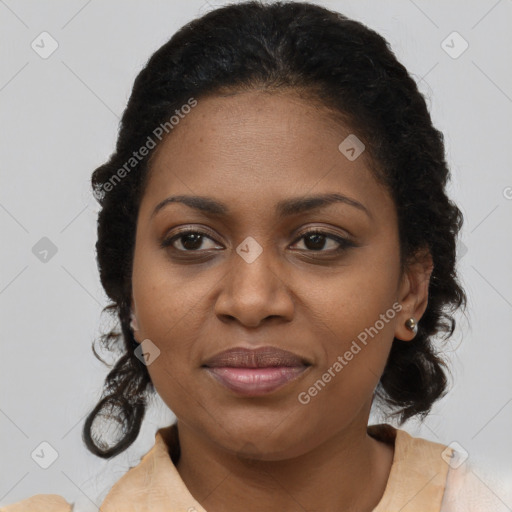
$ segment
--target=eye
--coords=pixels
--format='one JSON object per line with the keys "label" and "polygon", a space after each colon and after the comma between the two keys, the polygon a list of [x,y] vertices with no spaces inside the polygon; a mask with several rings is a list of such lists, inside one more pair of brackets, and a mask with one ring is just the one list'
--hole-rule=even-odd
{"label": "eye", "polygon": [[[314,229],[301,234],[295,242],[296,243],[304,238],[304,243],[305,249],[299,249],[309,252],[321,252],[332,253],[340,252],[350,247],[355,247],[355,244],[349,240],[340,236],[331,234],[322,230]],[[184,230],[162,241],[161,247],[165,248],[170,246],[178,252],[198,252],[204,250],[219,248],[215,244],[213,239],[206,233],[202,231],[194,230]],[[204,242],[208,240],[213,243],[213,247],[204,247]],[[331,242],[330,246],[324,251],[327,241]]]}
{"label": "eye", "polygon": [[[301,234],[297,241],[304,239],[304,245],[308,252],[325,252],[329,253],[342,251],[350,247],[355,247],[355,244],[349,240],[340,236],[331,234],[327,232],[317,229],[313,229]],[[331,241],[330,247],[328,247],[328,250],[324,250],[327,241]]]}
{"label": "eye", "polygon": [[[161,245],[164,248],[170,246],[178,251],[185,252],[194,252],[200,249],[212,249],[212,247],[204,247],[203,244],[204,240],[209,240],[213,242],[213,239],[205,232],[194,230],[184,230],[179,233],[163,241]],[[175,242],[176,240],[182,248],[176,247]]]}

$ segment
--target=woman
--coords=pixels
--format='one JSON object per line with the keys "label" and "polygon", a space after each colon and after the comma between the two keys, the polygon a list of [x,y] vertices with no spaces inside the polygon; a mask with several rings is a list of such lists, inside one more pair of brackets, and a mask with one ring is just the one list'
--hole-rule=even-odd
{"label": "woman", "polygon": [[[100,511],[206,511],[315,510],[364,512],[469,510],[459,485],[467,485],[464,458],[450,447],[415,437],[388,424],[367,426],[372,404],[401,421],[425,416],[447,389],[446,368],[433,338],[438,334],[451,335],[456,324],[452,313],[466,302],[455,272],[456,240],[463,216],[444,191],[449,176],[441,133],[433,127],[424,99],[383,38],[360,23],[311,3],[245,3],[219,8],[186,25],[153,55],[137,78],[121,124],[115,153],[92,176],[93,191],[102,208],[98,220],[97,258],[102,283],[122,328],[104,336],[107,347],[118,340],[125,351],[106,379],[104,397],[84,422],[83,437],[90,452],[108,459],[126,450],[138,437],[149,393],[157,392],[178,420],[157,432],[154,447],[114,485],[101,504]],[[58,495],[38,495],[0,510],[71,510],[71,505]],[[101,416],[122,426],[113,445],[103,441]]]}

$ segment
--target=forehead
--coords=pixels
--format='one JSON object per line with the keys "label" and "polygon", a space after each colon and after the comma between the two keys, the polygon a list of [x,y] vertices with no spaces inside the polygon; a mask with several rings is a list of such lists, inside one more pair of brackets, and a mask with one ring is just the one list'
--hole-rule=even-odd
{"label": "forehead", "polygon": [[336,121],[327,109],[294,93],[253,91],[198,99],[195,107],[179,121],[172,131],[160,144],[152,158],[150,178],[141,207],[149,208],[171,194],[186,194],[217,197],[232,204],[242,203],[247,208],[266,208],[284,197],[306,195],[313,193],[339,193],[375,203],[386,199],[386,191],[375,179],[369,167],[367,154],[363,151],[357,159],[349,159],[339,148],[348,137],[353,137],[350,127]]}

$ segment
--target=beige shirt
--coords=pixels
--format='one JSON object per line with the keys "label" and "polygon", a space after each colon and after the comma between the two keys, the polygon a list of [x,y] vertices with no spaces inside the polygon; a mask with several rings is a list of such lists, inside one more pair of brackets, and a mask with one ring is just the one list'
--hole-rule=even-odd
{"label": "beige shirt", "polygon": [[[441,444],[414,437],[404,431],[385,424],[368,426],[368,434],[384,442],[394,444],[395,449],[391,470],[383,496],[373,512],[453,512],[474,510],[480,512],[503,510],[512,510],[508,508],[498,508],[495,502],[485,501],[485,508],[480,507],[474,499],[468,506],[464,484],[467,480],[467,471],[460,467],[454,470],[449,464],[455,455],[452,449]],[[175,453],[178,443],[176,424],[157,430],[154,447],[143,456],[138,464],[130,469],[113,485],[100,506],[99,512],[207,512],[190,493],[172,461],[170,453]],[[61,496],[53,494],[39,494],[13,504],[0,508],[0,512],[73,512],[73,504],[69,503]],[[445,493],[447,481],[452,482],[450,493]]]}

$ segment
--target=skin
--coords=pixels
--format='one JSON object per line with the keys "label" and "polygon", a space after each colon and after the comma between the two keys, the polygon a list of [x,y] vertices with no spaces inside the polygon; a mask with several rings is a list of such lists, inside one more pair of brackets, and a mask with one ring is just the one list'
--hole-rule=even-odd
{"label": "skin", "polygon": [[[396,208],[386,188],[371,175],[366,152],[351,162],[337,149],[351,129],[334,121],[323,108],[290,91],[270,94],[258,90],[203,98],[160,145],[152,157],[150,178],[139,208],[132,280],[132,307],[136,320],[135,340],[150,339],[161,352],[147,368],[158,393],[177,418],[182,452],[177,469],[191,493],[209,511],[314,510],[371,511],[382,498],[392,464],[393,447],[369,437],[366,431],[373,395],[385,365],[394,337],[411,341],[415,335],[403,325],[412,315],[418,322],[426,309],[432,261],[427,253],[401,273]],[[273,345],[306,357],[313,365],[300,377],[264,397],[241,397],[215,381],[201,365],[214,354],[238,346],[252,348]],[[397,302],[402,308],[306,406],[298,402],[298,394],[308,390],[365,329],[373,324]],[[367,211],[341,202],[279,219],[275,212],[277,201],[334,191],[361,203]],[[230,213],[224,216],[203,213],[178,202],[169,204],[152,217],[155,206],[170,195],[207,196],[226,204]],[[357,245],[335,253],[340,244],[327,237],[323,243],[302,235],[314,227],[351,240]],[[262,247],[262,253],[250,264],[235,251],[249,235]],[[185,228],[207,232],[201,244],[181,236],[165,249],[159,243]]]}

